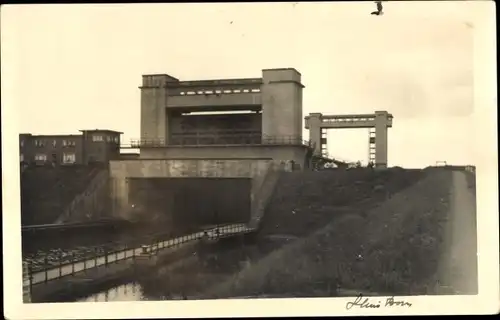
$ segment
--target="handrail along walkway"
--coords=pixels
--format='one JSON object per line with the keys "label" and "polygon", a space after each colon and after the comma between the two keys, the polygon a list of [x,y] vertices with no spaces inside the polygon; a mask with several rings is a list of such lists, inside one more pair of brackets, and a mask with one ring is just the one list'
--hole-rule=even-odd
{"label": "handrail along walkway", "polygon": [[[100,266],[127,259],[132,259],[139,255],[143,250],[143,246],[138,247],[121,249],[104,254],[106,255],[96,256],[82,260],[69,262],[50,269],[48,268],[44,270],[33,272],[31,266],[29,266],[29,271],[30,285],[42,283],[68,276],[74,275],[76,273]],[[243,234],[255,231],[255,228],[251,228],[244,224],[235,224],[212,228],[186,235],[167,240],[157,241],[148,246],[155,252],[162,249],[170,248],[193,241],[201,239],[204,235],[212,239],[222,238],[232,236],[238,234]]]}

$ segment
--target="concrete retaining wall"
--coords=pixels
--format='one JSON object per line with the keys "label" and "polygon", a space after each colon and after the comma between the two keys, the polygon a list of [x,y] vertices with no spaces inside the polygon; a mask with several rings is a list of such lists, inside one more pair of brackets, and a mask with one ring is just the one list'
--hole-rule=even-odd
{"label": "concrete retaining wall", "polygon": [[259,177],[264,176],[273,160],[174,160],[142,160],[135,160],[110,161],[110,184],[112,208],[112,215],[126,219],[131,218],[131,208],[128,197],[129,190],[128,179],[133,177],[140,178],[156,177],[171,178],[206,177],[237,178],[252,178],[251,199],[254,208],[255,195],[258,191],[262,183]]}
{"label": "concrete retaining wall", "polygon": [[56,223],[62,223],[77,222],[86,220],[95,219],[102,215],[106,207],[109,193],[108,183],[109,179],[109,174],[107,171],[103,171],[96,175],[84,191],[76,196],[60,217],[57,219]]}
{"label": "concrete retaining wall", "polygon": [[255,178],[255,183],[254,184],[255,188],[252,193],[252,201],[250,227],[257,228],[270,200],[271,199],[278,181],[281,172],[286,168],[286,164],[271,163],[265,173]]}
{"label": "concrete retaining wall", "polygon": [[292,160],[303,167],[305,166],[305,159],[307,152],[307,147],[303,146],[288,145],[270,145],[214,146],[197,146],[193,147],[181,146],[170,146],[162,148],[142,148],[140,154],[140,159],[212,159],[217,158],[243,161],[239,159],[249,159],[249,161],[254,161],[258,159],[273,159],[277,161],[287,161]]}

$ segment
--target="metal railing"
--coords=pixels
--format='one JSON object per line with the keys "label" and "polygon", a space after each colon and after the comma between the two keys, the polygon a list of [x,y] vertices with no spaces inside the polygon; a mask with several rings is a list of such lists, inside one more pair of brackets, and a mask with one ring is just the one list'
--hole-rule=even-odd
{"label": "metal railing", "polygon": [[445,161],[436,161],[435,165],[436,167],[439,166],[448,166],[447,162]]}
{"label": "metal railing", "polygon": [[312,148],[313,144],[309,141],[303,139],[299,136],[269,136],[258,134],[254,135],[250,134],[246,135],[198,135],[194,134],[190,135],[187,134],[179,137],[172,137],[167,141],[161,138],[141,139],[131,139],[129,144],[123,144],[121,148],[158,148],[172,146],[189,146],[212,145],[286,145],[300,145]]}
{"label": "metal railing", "polygon": [[436,161],[434,166],[430,166],[430,167],[434,167],[445,168],[452,170],[464,170],[475,174],[476,170],[476,166],[472,165],[456,165],[450,164],[446,161]]}
{"label": "metal railing", "polygon": [[32,263],[28,263],[28,267],[29,283],[30,287],[35,284],[43,283],[68,276],[72,276],[79,272],[102,266],[107,267],[112,264],[121,261],[129,259],[134,259],[145,252],[144,248],[147,247],[150,254],[156,254],[160,250],[176,247],[192,241],[206,239],[217,239],[232,236],[236,234],[252,233],[255,229],[249,227],[245,224],[234,224],[232,225],[225,225],[174,238],[152,241],[145,245],[144,244],[138,247],[131,247],[124,244],[124,247],[108,251],[105,248],[102,253],[96,250],[91,257],[87,256],[76,260],[74,254],[67,260],[60,259],[56,265],[49,265],[47,255],[44,260],[44,265],[40,268],[33,268]]}
{"label": "metal railing", "polygon": [[54,230],[58,230],[77,229],[82,228],[101,227],[129,225],[133,223],[124,219],[114,218],[108,219],[98,219],[90,221],[85,221],[65,223],[44,224],[34,225],[25,225],[21,227],[23,233],[30,232],[34,232],[47,230],[51,229]]}
{"label": "metal railing", "polygon": [[470,172],[475,174],[476,170],[476,167],[472,165],[466,165],[465,168],[466,171]]}
{"label": "metal railing", "polygon": [[[147,243],[151,243],[166,239],[171,239],[181,236],[180,234],[163,232],[157,232],[145,236],[141,236],[122,241],[114,241],[92,246],[87,246],[79,247],[79,249],[83,249],[83,252],[76,250],[75,251],[71,250],[71,255],[63,249],[58,249],[59,254],[56,257],[54,254],[48,253],[43,254],[41,258],[31,257],[31,255],[28,255],[22,258],[28,260],[29,268],[34,272],[57,267],[66,264],[73,262],[79,262],[93,259],[97,256],[101,256],[105,252],[111,253],[115,251],[119,251],[128,248],[132,248]],[[200,231],[200,228],[195,227],[183,230],[184,233],[195,233]],[[93,224],[87,223],[87,225],[99,226],[99,224]],[[85,225],[85,223],[73,224],[76,225]],[[39,262],[43,260],[43,265]]]}

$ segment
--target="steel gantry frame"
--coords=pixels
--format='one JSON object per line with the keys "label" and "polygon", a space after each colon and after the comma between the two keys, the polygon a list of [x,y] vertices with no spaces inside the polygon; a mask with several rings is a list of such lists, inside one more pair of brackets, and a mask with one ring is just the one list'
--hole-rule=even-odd
{"label": "steel gantry frame", "polygon": [[314,148],[314,154],[317,156],[323,156],[327,154],[327,129],[356,128],[369,128],[369,157],[368,161],[372,163],[377,167],[387,167],[388,157],[387,158],[388,143],[387,134],[388,128],[392,127],[393,115],[385,111],[377,111],[372,114],[331,115],[324,115],[320,113],[311,113],[305,117],[305,127],[310,131],[310,140]]}

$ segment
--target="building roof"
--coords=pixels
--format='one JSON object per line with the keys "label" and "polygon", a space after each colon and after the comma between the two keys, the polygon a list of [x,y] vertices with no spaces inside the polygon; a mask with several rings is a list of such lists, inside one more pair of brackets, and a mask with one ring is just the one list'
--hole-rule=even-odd
{"label": "building roof", "polygon": [[[70,137],[81,136],[81,134],[40,134],[24,133],[20,133],[19,136],[43,137],[52,137],[56,138],[57,137]],[[119,134],[123,134],[123,132],[116,131],[107,129],[94,129],[92,130],[79,130],[79,132],[83,133],[88,132],[111,133]]]}
{"label": "building roof", "polygon": [[174,81],[180,81],[179,79],[168,74],[164,73],[156,73],[151,74],[145,74],[141,75],[144,77],[151,76],[165,76],[169,78]]}
{"label": "building roof", "polygon": [[114,133],[123,134],[123,132],[116,131],[112,130],[104,129],[95,129],[91,130],[78,130],[83,133],[88,132],[95,132],[110,133]]}
{"label": "building roof", "polygon": [[79,137],[82,135],[78,134],[47,134],[49,135],[41,134],[36,135],[30,134],[20,134],[20,136],[26,136],[36,138],[42,137],[49,138],[56,138],[75,137]]}
{"label": "building roof", "polygon": [[287,70],[292,70],[299,74],[300,75],[302,74],[296,69],[292,67],[287,67],[289,68],[270,68],[262,69],[262,71],[277,71],[284,70],[282,71]]}

